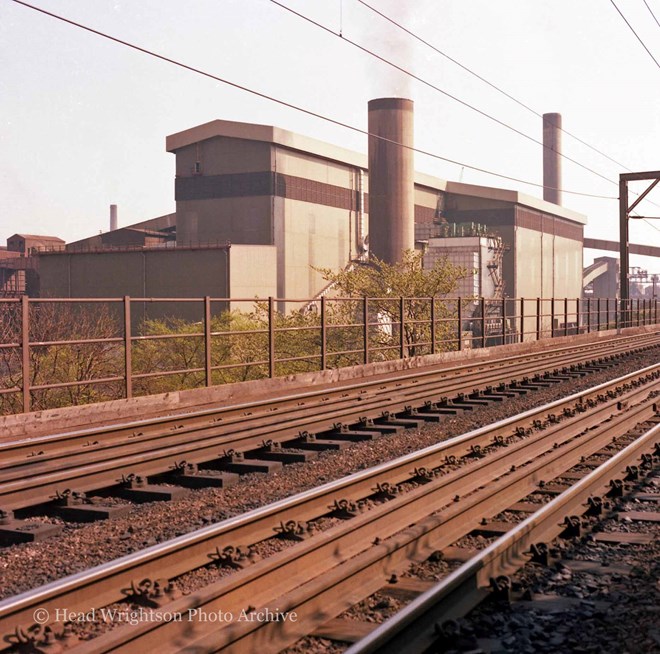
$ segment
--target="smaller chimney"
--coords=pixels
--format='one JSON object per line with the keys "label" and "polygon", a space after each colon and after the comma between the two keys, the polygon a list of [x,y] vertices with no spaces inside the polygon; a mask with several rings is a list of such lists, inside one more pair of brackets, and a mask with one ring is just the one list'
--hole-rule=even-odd
{"label": "smaller chimney", "polygon": [[561,204],[561,132],[562,123],[561,114],[557,113],[545,113],[543,119],[543,199],[558,205]]}
{"label": "smaller chimney", "polygon": [[117,204],[110,204],[110,231],[116,230],[118,226],[117,217]]}

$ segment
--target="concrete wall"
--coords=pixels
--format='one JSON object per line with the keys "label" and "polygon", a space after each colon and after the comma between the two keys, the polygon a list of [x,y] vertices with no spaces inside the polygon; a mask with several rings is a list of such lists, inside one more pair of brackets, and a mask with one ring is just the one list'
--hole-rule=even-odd
{"label": "concrete wall", "polygon": [[[391,376],[393,372],[428,368],[432,366],[441,366],[446,371],[451,367],[483,361],[489,364],[495,358],[542,351],[548,347],[548,341],[543,341],[464,350],[336,369],[292,375],[284,377],[251,381],[200,389],[181,391],[142,397],[14,415],[0,416],[0,440],[34,437],[102,424],[107,425],[134,420],[138,421],[157,416],[178,415],[201,409],[222,406],[227,407],[237,404],[289,395],[302,390],[334,388],[341,383],[350,383],[383,375]],[[564,337],[553,341],[552,346],[595,343],[614,336],[614,332],[600,332]],[[621,335],[646,334],[657,331],[657,326],[621,329]]]}

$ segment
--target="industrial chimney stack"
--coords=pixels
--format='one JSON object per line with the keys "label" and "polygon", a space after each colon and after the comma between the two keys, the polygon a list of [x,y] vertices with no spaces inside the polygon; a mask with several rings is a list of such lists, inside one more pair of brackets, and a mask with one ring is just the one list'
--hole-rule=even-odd
{"label": "industrial chimney stack", "polygon": [[543,196],[544,200],[560,205],[561,199],[561,114],[557,113],[548,113],[543,115]]}
{"label": "industrial chimney stack", "polygon": [[110,204],[110,231],[116,230],[118,226],[117,217],[117,204]]}
{"label": "industrial chimney stack", "polygon": [[369,248],[371,253],[385,262],[393,264],[401,261],[404,250],[414,250],[414,179],[413,140],[413,102],[407,99],[391,98],[372,99],[368,105],[368,125],[369,137],[368,148],[369,182]]}

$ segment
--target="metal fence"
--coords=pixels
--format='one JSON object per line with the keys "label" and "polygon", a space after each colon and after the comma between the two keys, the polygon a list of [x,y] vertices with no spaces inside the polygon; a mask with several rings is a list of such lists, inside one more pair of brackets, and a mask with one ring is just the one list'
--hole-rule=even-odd
{"label": "metal fence", "polygon": [[[590,298],[583,299],[507,298],[325,298],[310,300],[271,298],[260,300],[245,298],[90,298],[78,299],[30,298],[0,299],[0,402],[3,413],[13,413],[227,383],[470,348],[477,348],[658,323],[658,300]],[[244,311],[229,311],[239,305]]]}

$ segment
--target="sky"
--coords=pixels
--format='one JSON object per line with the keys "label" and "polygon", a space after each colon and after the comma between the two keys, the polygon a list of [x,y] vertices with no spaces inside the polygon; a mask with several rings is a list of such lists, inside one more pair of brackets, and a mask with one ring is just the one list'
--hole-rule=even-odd
{"label": "sky", "polygon": [[[563,133],[563,154],[597,173],[563,160],[563,189],[606,198],[563,193],[563,206],[587,215],[586,237],[618,240],[618,174],[660,170],[660,68],[608,0],[307,0],[32,0],[33,5],[273,98],[366,131],[368,99],[387,96],[408,97],[415,102],[415,147],[457,163],[415,153],[416,170],[444,179],[511,189],[542,198],[542,180],[541,113],[561,112],[565,130],[610,157],[614,162]],[[109,204],[118,204],[119,227],[174,212],[174,155],[165,151],[165,136],[216,119],[274,125],[366,154],[367,136],[155,58],[37,12],[10,0],[0,0],[0,244],[15,232],[59,236],[69,243],[109,229]],[[660,0],[614,0],[656,60],[660,61]],[[660,246],[660,220],[632,221],[629,241]],[[660,185],[637,208],[643,216],[660,216]],[[660,274],[659,259],[632,256],[630,263]],[[428,47],[369,9],[364,2],[433,46]],[[472,166],[524,181],[514,181],[475,171]],[[284,6],[325,26],[325,31],[287,10]],[[616,254],[586,250],[585,265],[595,256]],[[493,87],[471,75],[448,57],[487,80]],[[630,190],[641,192],[649,183],[634,182]],[[414,78],[387,64],[383,58],[412,73]],[[504,90],[528,109],[493,88]],[[371,50],[380,60],[351,44]]]}

